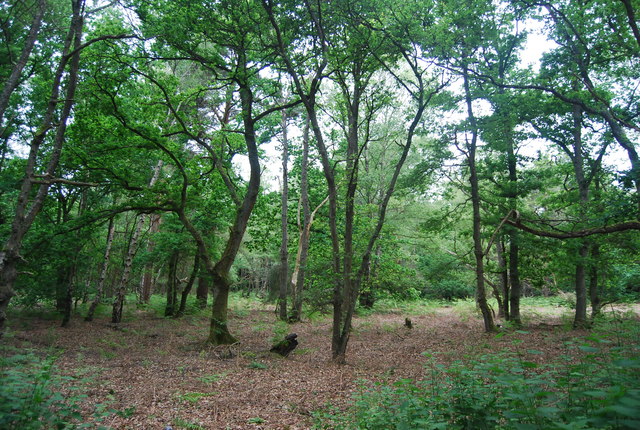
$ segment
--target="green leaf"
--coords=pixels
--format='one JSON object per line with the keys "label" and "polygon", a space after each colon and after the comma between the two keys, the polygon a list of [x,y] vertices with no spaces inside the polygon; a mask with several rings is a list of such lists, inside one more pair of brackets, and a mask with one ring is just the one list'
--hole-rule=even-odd
{"label": "green leaf", "polygon": [[634,359],[620,359],[612,362],[613,365],[625,368],[640,368],[640,360]]}
{"label": "green leaf", "polygon": [[599,349],[591,346],[586,345],[582,345],[577,347],[584,352],[590,353],[594,353],[599,352]]}

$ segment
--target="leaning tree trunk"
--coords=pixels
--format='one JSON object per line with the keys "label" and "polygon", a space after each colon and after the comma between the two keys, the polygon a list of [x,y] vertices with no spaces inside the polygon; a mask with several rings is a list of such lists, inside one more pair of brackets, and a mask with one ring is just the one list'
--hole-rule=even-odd
{"label": "leaning tree trunk", "polygon": [[377,223],[370,237],[365,250],[362,256],[359,268],[355,276],[351,292],[345,287],[346,304],[342,329],[338,341],[338,348],[333,350],[333,360],[338,363],[345,363],[347,343],[350,335],[352,321],[355,311],[356,302],[364,276],[370,263],[372,253],[384,225],[388,205],[393,195],[398,178],[410,151],[416,130],[421,121],[424,112],[430,100],[441,88],[436,89],[428,95],[425,88],[422,74],[420,74],[416,64],[409,62],[417,82],[417,90],[411,94],[417,108],[412,121],[409,127],[401,156],[397,162],[381,203],[378,208]]}
{"label": "leaning tree trunk", "polygon": [[[0,254],[0,338],[3,334],[6,318],[6,309],[15,293],[13,287],[18,274],[18,266],[22,259],[20,252],[24,237],[29,230],[36,216],[40,212],[55,174],[60,158],[68,121],[75,98],[75,92],[77,87],[82,37],[83,19],[81,15],[85,1],[72,0],[73,16],[56,71],[53,76],[52,90],[43,119],[30,144],[30,150],[25,166],[24,175],[18,197],[11,229]],[[37,160],[41,157],[40,150],[49,130],[55,127],[56,132],[44,175],[37,175]],[[63,77],[66,77],[66,94],[61,97],[60,93]],[[56,109],[62,98],[63,106],[56,120]],[[34,185],[39,185],[34,197],[30,200],[34,193]],[[69,63],[69,71],[66,70]]]}
{"label": "leaning tree trunk", "polygon": [[[252,211],[259,193],[260,179],[260,170],[259,157],[256,140],[255,123],[252,112],[253,104],[253,95],[247,83],[240,85],[239,91],[242,108],[244,129],[244,137],[247,148],[250,167],[250,178],[245,196],[237,210],[233,226],[231,227],[226,246],[219,261],[212,267],[208,262],[207,269],[212,278],[214,290],[212,312],[208,342],[215,345],[224,344],[231,344],[237,342],[236,338],[229,332],[227,324],[228,318],[228,300],[231,283],[230,276],[230,269],[236,257]],[[246,65],[245,61],[240,60],[240,64]]]}
{"label": "leaning tree trunk", "polygon": [[494,331],[495,327],[492,314],[487,302],[486,295],[484,277],[484,253],[482,245],[479,183],[476,165],[476,155],[478,132],[477,123],[473,112],[471,95],[469,84],[468,70],[465,64],[464,71],[464,86],[468,117],[471,127],[471,141],[468,146],[468,161],[470,173],[471,197],[473,212],[473,232],[474,252],[476,263],[476,300],[483,316],[485,331],[490,332]]}
{"label": "leaning tree trunk", "polygon": [[115,231],[115,224],[113,216],[109,221],[108,233],[102,268],[96,289],[96,294],[93,301],[90,306],[84,321],[92,322],[95,311],[102,298],[104,288],[104,284],[108,269],[111,249]]}

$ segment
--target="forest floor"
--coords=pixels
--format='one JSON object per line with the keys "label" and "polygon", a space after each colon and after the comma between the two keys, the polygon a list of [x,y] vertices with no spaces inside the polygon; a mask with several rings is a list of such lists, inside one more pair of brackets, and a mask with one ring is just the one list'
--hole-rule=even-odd
{"label": "forest floor", "polygon": [[[88,324],[77,316],[68,328],[59,328],[59,320],[43,319],[22,312],[13,316],[7,341],[16,347],[34,349],[43,354],[59,354],[56,364],[59,372],[82,379],[87,414],[97,404],[109,403],[109,407],[120,412],[109,416],[102,424],[115,429],[209,429],[304,429],[314,426],[313,412],[331,407],[346,408],[355,393],[368,384],[379,381],[391,383],[402,378],[420,379],[424,377],[428,353],[443,363],[478,355],[511,350],[526,355],[526,360],[544,362],[568,353],[565,342],[588,332],[570,330],[571,310],[556,306],[523,306],[526,327],[521,330],[505,330],[504,335],[484,334],[481,320],[472,303],[451,306],[393,309],[357,317],[349,344],[346,365],[336,365],[330,362],[330,342],[331,320],[329,316],[317,317],[290,326],[277,322],[273,307],[256,302],[237,301],[230,306],[230,330],[241,340],[233,346],[211,347],[205,345],[209,321],[203,312],[177,319],[162,318],[151,309],[133,311],[118,327],[111,325],[107,314]],[[299,346],[289,357],[283,358],[269,352],[274,337],[281,338],[288,332],[298,333]],[[623,309],[640,315],[640,306]],[[406,317],[411,318],[413,329],[404,326]],[[543,353],[528,354],[532,348]]]}

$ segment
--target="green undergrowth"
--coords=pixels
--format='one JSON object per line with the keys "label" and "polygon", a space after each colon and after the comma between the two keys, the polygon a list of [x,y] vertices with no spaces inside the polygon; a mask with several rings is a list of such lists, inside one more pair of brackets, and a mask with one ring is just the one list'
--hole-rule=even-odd
{"label": "green undergrowth", "polygon": [[0,350],[0,412],[0,428],[4,430],[76,429],[96,429],[107,428],[100,425],[103,420],[117,411],[111,410],[107,403],[94,405],[90,416],[87,420],[87,411],[82,408],[86,395],[82,392],[93,380],[86,375],[64,376],[59,374],[55,365],[57,355],[53,353],[43,358],[29,350],[20,350],[4,345]]}
{"label": "green undergrowth", "polygon": [[422,300],[404,301],[392,299],[380,299],[382,300],[376,301],[372,309],[359,308],[359,314],[364,316],[377,313],[380,314],[398,314],[411,316],[433,314],[437,308],[441,306],[438,301],[426,300]]}
{"label": "green undergrowth", "polygon": [[[481,355],[446,365],[440,363],[437,356],[426,354],[425,378],[420,381],[404,379],[391,384],[363,382],[347,411],[324,410],[316,413],[316,428],[371,429],[504,429],[530,430],[541,429],[640,429],[640,325],[636,319],[626,319],[615,315],[600,320],[589,336],[570,340],[561,345],[565,353],[551,361],[544,361],[544,351],[526,350],[526,340],[513,340],[518,348],[514,353],[501,352]],[[531,357],[543,358],[534,361]]]}

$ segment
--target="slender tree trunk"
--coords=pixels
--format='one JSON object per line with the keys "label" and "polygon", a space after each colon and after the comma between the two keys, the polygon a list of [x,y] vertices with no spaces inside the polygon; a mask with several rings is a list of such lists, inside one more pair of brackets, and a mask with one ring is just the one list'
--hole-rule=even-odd
{"label": "slender tree trunk", "polygon": [[471,196],[473,211],[473,233],[474,251],[476,263],[476,300],[483,316],[485,331],[490,332],[495,331],[495,328],[492,314],[487,302],[484,279],[484,251],[482,246],[479,183],[476,165],[476,155],[478,131],[477,125],[472,106],[472,99],[469,84],[468,70],[465,65],[464,72],[464,85],[468,116],[471,127],[471,141],[468,145],[468,159],[470,174]]}
{"label": "slender tree trunk", "polygon": [[[309,147],[309,120],[307,115],[303,132],[303,151],[301,163],[300,188],[300,201],[298,215],[299,239],[298,246],[294,268],[292,275],[292,305],[291,314],[289,318],[290,322],[297,322],[301,319],[303,299],[303,291],[310,237],[310,229],[312,221],[310,210],[308,190],[308,169]],[[300,208],[302,211],[302,222],[300,219]]]}
{"label": "slender tree trunk", "polygon": [[177,310],[177,292],[179,284],[178,273],[178,265],[180,258],[180,253],[176,250],[171,254],[168,265],[167,285],[166,298],[166,303],[164,315],[166,317],[174,316]]}
{"label": "slender tree trunk", "polygon": [[63,317],[61,323],[61,327],[67,327],[71,319],[72,312],[73,308],[73,296],[75,291],[75,287],[74,283],[77,272],[77,261],[74,261],[72,265],[69,268],[68,280],[67,285],[64,304],[63,313]]}
{"label": "slender tree trunk", "polygon": [[498,264],[498,268],[499,282],[498,289],[502,298],[502,299],[498,301],[499,307],[498,317],[503,318],[508,321],[510,320],[509,304],[510,296],[509,274],[508,273],[507,264],[504,252],[504,242],[502,238],[500,238],[496,243],[496,249]]}
{"label": "slender tree trunk", "polygon": [[287,321],[287,295],[289,287],[288,260],[288,194],[288,150],[287,127],[287,115],[285,109],[282,112],[282,167],[283,171],[282,176],[281,215],[281,236],[280,259],[279,299],[278,300],[279,318],[283,321]]}
{"label": "slender tree trunk", "polygon": [[522,294],[522,285],[519,274],[519,232],[515,229],[510,229],[509,234],[509,268],[510,298],[510,321],[516,326],[521,326],[522,324],[520,310],[520,301]]}
{"label": "slender tree trunk", "polygon": [[95,297],[89,308],[85,321],[92,321],[94,316],[95,311],[102,298],[104,287],[104,283],[107,275],[108,265],[109,267],[110,254],[115,231],[115,224],[113,216],[109,221],[108,234],[101,272],[98,281]]}
{"label": "slender tree trunk", "polygon": [[[76,231],[74,248],[72,252],[72,260],[68,270],[69,272],[67,278],[63,310],[63,318],[61,324],[62,327],[67,327],[71,319],[73,307],[73,298],[75,291],[75,285],[78,266],[78,257],[84,245],[80,237],[79,231]],[[86,210],[87,204],[87,196],[86,189],[82,191],[78,212],[78,216],[83,215]]]}
{"label": "slender tree trunk", "polygon": [[601,300],[599,294],[599,275],[598,266],[600,254],[600,246],[595,243],[591,245],[591,260],[589,265],[590,269],[589,291],[591,306],[591,319],[592,321],[599,315],[601,308]]}
{"label": "slender tree trunk", "polygon": [[[153,261],[149,261],[145,266],[145,270],[141,279],[140,298],[140,302],[148,304],[149,303],[153,288]],[[161,220],[161,214],[149,214],[150,227],[149,228],[149,239],[147,243],[147,253],[152,253],[155,247],[154,234],[159,231]],[[155,166],[153,175],[149,185],[153,187],[159,178],[163,165],[163,161],[159,160]]]}
{"label": "slender tree trunk", "polygon": [[370,237],[362,257],[360,265],[350,291],[345,286],[346,306],[342,328],[339,339],[338,348],[334,349],[333,360],[338,363],[344,363],[348,341],[351,330],[352,319],[354,315],[356,302],[364,275],[369,265],[374,247],[381,233],[384,223],[389,202],[394,192],[397,181],[411,148],[415,132],[422,118],[424,112],[432,96],[436,94],[441,88],[437,88],[427,95],[422,75],[414,64],[410,64],[416,78],[417,88],[411,95],[416,105],[416,111],[408,130],[402,154],[397,162],[381,203],[378,208],[377,223]]}
{"label": "slender tree trunk", "polygon": [[194,263],[192,271],[190,276],[181,294],[181,298],[180,302],[179,307],[175,316],[180,317],[184,315],[186,309],[186,305],[188,297],[191,291],[197,277],[199,271],[200,265],[200,257],[197,251],[194,259]]}
{"label": "slender tree trunk", "polygon": [[[584,168],[582,136],[582,110],[579,106],[573,105],[573,155],[572,159],[576,180],[578,184],[580,203],[580,214],[581,220],[585,220],[589,198],[589,182],[585,175]],[[589,247],[587,239],[579,239],[580,242],[575,271],[575,282],[576,304],[574,323],[574,328],[584,328],[588,326],[587,313],[586,265],[589,252]]]}
{"label": "slender tree trunk", "polygon": [[116,324],[121,322],[126,291],[129,281],[133,263],[133,259],[136,253],[138,240],[144,221],[143,217],[139,216],[135,225],[129,244],[127,253],[125,258],[123,271],[118,285],[116,289],[112,312],[112,323]]}
{"label": "slender tree trunk", "polygon": [[[41,210],[59,162],[68,121],[74,101],[75,91],[77,86],[83,23],[81,14],[84,7],[84,0],[72,0],[73,16],[56,71],[53,77],[52,89],[47,108],[40,125],[31,142],[24,175],[18,197],[11,229],[0,255],[0,338],[4,333],[4,327],[6,319],[6,310],[14,293],[13,287],[18,274],[17,267],[22,259],[20,252],[24,237],[29,230],[36,216]],[[49,130],[54,127],[54,120],[56,108],[60,102],[60,94],[62,79],[66,76],[67,83],[63,106],[55,126],[56,132],[46,169],[42,181],[36,178],[37,169],[36,164],[40,154],[40,148]],[[39,186],[30,204],[30,198],[33,194],[33,188],[37,183]],[[69,55],[72,45],[74,49],[73,55]],[[68,72],[64,72],[68,63],[70,66]]]}
{"label": "slender tree trunk", "polygon": [[[510,290],[509,301],[505,295],[505,301],[510,304],[508,319],[517,327],[521,326],[520,304],[520,300],[522,293],[522,287],[519,272],[519,234],[517,230],[513,228],[508,228],[509,244],[509,282]],[[508,200],[509,204],[509,209],[515,213],[518,207],[518,192],[517,159],[515,151],[515,140],[513,134],[513,127],[510,123],[505,125],[504,129],[507,151],[507,160],[509,176],[509,185],[510,187]],[[505,116],[509,113],[503,112]]]}
{"label": "slender tree trunk", "polygon": [[[155,285],[153,281],[154,266],[153,261],[149,261],[145,266],[143,276],[141,279],[141,287],[140,302],[147,304],[149,303]],[[155,248],[155,243],[154,234],[159,231],[161,220],[161,214],[150,214],[149,219],[150,219],[149,238],[147,245],[147,253],[152,253]]]}
{"label": "slender tree trunk", "polygon": [[306,110],[315,139],[328,189],[329,209],[329,215],[328,219],[332,246],[332,264],[335,277],[333,281],[333,298],[332,351],[336,350],[339,339],[339,334],[342,318],[342,284],[338,276],[341,272],[339,239],[337,225],[337,189],[333,167],[330,160],[329,155],[319,123],[317,115],[316,97],[325,74],[325,69],[328,63],[328,46],[323,27],[320,3],[316,5],[307,2],[307,9],[313,28],[317,35],[322,54],[309,82],[310,86],[305,83],[300,74],[296,71],[288,51],[289,47],[282,36],[281,30],[274,14],[272,1],[264,1],[263,5],[274,30],[278,46],[279,53],[294,84],[295,92],[300,98]]}
{"label": "slender tree trunk", "polygon": [[355,307],[358,293],[353,265],[354,259],[353,229],[355,218],[355,196],[358,184],[359,154],[359,135],[358,137],[360,98],[362,89],[359,83],[360,76],[356,68],[353,77],[354,83],[352,91],[346,90],[346,82],[343,86],[343,93],[348,106],[347,159],[346,164],[347,186],[345,201],[344,249],[343,264],[343,290],[341,294],[337,295],[334,299],[338,301],[334,308],[334,321],[332,346],[333,360],[337,363],[344,364],[346,359],[346,350],[351,330],[351,320],[345,317],[351,307]]}
{"label": "slender tree trunk", "polygon": [[586,261],[588,257],[589,247],[586,242],[582,241],[577,255],[578,261],[575,267],[575,282],[576,302],[576,306],[574,322],[574,328],[585,328],[588,326],[587,313],[587,301],[586,278]]}
{"label": "slender tree trunk", "polygon": [[[149,303],[153,289],[153,261],[149,261],[144,267],[144,273],[142,274],[142,278],[140,282],[140,303]],[[152,253],[156,245],[155,241],[153,238],[153,234],[158,232],[160,225],[160,214],[151,214],[149,217],[149,240],[147,243],[147,253]]]}

